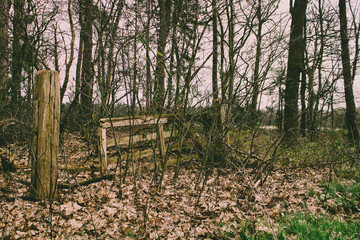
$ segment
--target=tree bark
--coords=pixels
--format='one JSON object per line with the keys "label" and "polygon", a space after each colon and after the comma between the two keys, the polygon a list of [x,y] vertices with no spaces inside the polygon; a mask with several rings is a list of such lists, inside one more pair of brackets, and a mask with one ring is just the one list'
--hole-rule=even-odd
{"label": "tree bark", "polygon": [[300,132],[303,137],[307,136],[306,135],[307,125],[307,119],[308,113],[307,115],[306,98],[306,87],[307,83],[306,80],[306,76],[305,69],[304,69],[301,75],[301,83],[300,90],[301,108],[301,113],[300,128]]}
{"label": "tree bark", "polygon": [[61,88],[60,99],[62,104],[62,102],[67,88],[68,80],[69,82],[70,69],[72,65],[74,57],[74,49],[75,37],[75,33],[72,15],[71,4],[72,4],[72,0],[68,0],[68,14],[70,27],[71,33],[70,53],[69,59],[67,63],[66,64],[65,77],[63,85]]}
{"label": "tree bark", "polygon": [[[219,98],[218,75],[218,21],[219,16],[217,0],[212,0],[212,11],[213,33],[213,51],[212,74],[212,90],[213,88],[212,97],[213,95],[212,103],[211,128],[209,134],[209,139],[213,146],[211,147],[210,154],[210,167],[212,162],[219,162],[223,160],[225,155],[224,148],[224,144],[222,140],[223,134],[223,115],[221,110],[224,99]],[[224,79],[221,83],[223,92],[221,94],[225,96],[224,92],[225,86]],[[224,53],[222,53],[222,58],[224,57]]]}
{"label": "tree bark", "polygon": [[219,96],[218,81],[218,43],[217,24],[217,0],[212,0],[212,12],[213,32],[213,47],[212,52],[213,50],[212,63],[212,90],[213,102],[218,101]]}
{"label": "tree bark", "polygon": [[229,125],[231,116],[231,111],[233,99],[234,80],[235,78],[235,48],[234,39],[235,35],[234,22],[235,15],[233,3],[233,0],[229,0],[228,12],[229,28],[229,34],[228,38],[229,44],[229,63],[228,78],[229,76],[228,85],[228,95],[227,114],[226,118],[227,124],[228,125]]}
{"label": "tree bark", "polygon": [[292,18],[290,38],[289,44],[288,63],[287,74],[286,78],[285,99],[284,122],[284,139],[287,144],[292,145],[297,138],[299,134],[298,111],[299,87],[300,79],[300,75],[302,70],[303,60],[302,56],[304,51],[303,36],[303,32],[306,10],[308,0],[295,0],[294,7],[292,5],[290,10]]}
{"label": "tree bark", "polygon": [[[124,1],[123,0],[119,0],[117,3],[117,11],[115,21],[112,23],[110,31],[111,31],[111,36],[109,49],[108,53],[107,66],[106,81],[105,85],[106,89],[106,97],[102,100],[102,104],[104,104],[110,102],[110,95],[115,95],[115,89],[109,89],[111,88],[111,84],[113,77],[115,66],[114,52],[116,39],[119,23],[121,19],[123,9],[124,5]],[[109,112],[112,112],[114,103],[112,100],[110,107],[111,111]]]}
{"label": "tree bark", "polygon": [[258,118],[257,110],[259,93],[260,93],[260,75],[259,71],[262,51],[262,31],[263,21],[261,11],[262,13],[262,0],[258,0],[258,3],[256,15],[258,22],[258,27],[256,35],[256,50],[255,63],[253,77],[252,90],[252,98],[250,108],[250,112],[251,116],[250,123],[253,126],[255,126],[257,122]]}
{"label": "tree bark", "polygon": [[24,0],[14,0],[13,6],[14,10],[13,23],[13,29],[12,62],[11,70],[12,74],[12,79],[9,85],[11,97],[11,102],[14,103],[20,100],[21,77],[22,69],[22,58],[21,43],[23,23],[24,5]]}
{"label": "tree bark", "polygon": [[9,9],[8,2],[7,0],[3,0],[1,1],[0,2],[0,53],[0,99],[4,98],[3,97],[3,94],[5,94],[6,84],[7,81],[9,76],[9,43],[8,24],[9,18]]}
{"label": "tree bark", "polygon": [[167,85],[168,91],[167,89],[168,99],[167,108],[170,109],[170,108],[174,102],[174,98],[173,94],[174,90],[173,76],[178,70],[177,65],[179,64],[178,62],[175,66],[176,53],[178,46],[177,33],[179,18],[179,13],[181,13],[182,7],[182,0],[174,0],[174,8],[172,16],[172,30],[171,41],[170,62],[170,67]]}
{"label": "tree bark", "polygon": [[165,99],[165,58],[166,40],[168,36],[169,32],[170,23],[171,23],[170,19],[171,9],[171,0],[159,0],[160,14],[160,23],[158,41],[157,60],[155,74],[155,88],[154,92],[155,108],[158,112],[163,108]]}
{"label": "tree bark", "polygon": [[[138,77],[138,73],[137,64],[138,58],[137,39],[135,36],[133,44],[134,55],[133,66],[132,87],[132,92],[131,113],[134,117],[136,113],[136,102],[138,99],[138,93],[139,91],[137,79]],[[135,20],[134,24],[135,28],[135,34],[137,34],[138,22],[138,2],[135,2]],[[138,100],[139,107],[140,113],[141,111],[141,105],[139,101]]]}
{"label": "tree bark", "polygon": [[301,109],[301,113],[300,128],[300,132],[303,137],[305,137],[307,128],[307,119],[308,113],[307,115],[306,98],[306,91],[307,83],[306,78],[305,61],[306,41],[306,18],[305,16],[304,25],[304,35],[303,37],[304,51],[302,55],[302,59],[303,65],[301,73],[301,84],[300,89]]}
{"label": "tree bark", "polygon": [[152,85],[151,70],[150,49],[150,35],[151,15],[151,0],[147,0],[146,6],[147,20],[145,32],[146,48],[146,85],[145,89],[146,107],[146,112],[149,113],[152,105]]}
{"label": "tree bark", "polygon": [[53,27],[54,35],[54,47],[53,51],[54,63],[55,71],[59,72],[59,61],[58,46],[59,42],[57,38],[57,25],[56,23]]}
{"label": "tree bark", "polygon": [[73,109],[77,109],[80,103],[81,82],[81,74],[83,62],[83,49],[84,45],[83,36],[83,32],[84,31],[80,30],[79,47],[79,52],[77,60],[75,76],[75,95],[72,104]]}
{"label": "tree bark", "polygon": [[83,12],[83,24],[80,28],[84,29],[83,41],[84,39],[83,56],[82,75],[80,99],[82,112],[81,120],[86,122],[91,119],[92,113],[92,106],[93,84],[93,73],[92,50],[92,28],[93,24],[92,9],[93,5],[92,0],[81,0],[81,9]]}
{"label": "tree bark", "polygon": [[318,86],[317,93],[315,97],[315,105],[313,111],[311,122],[312,122],[310,128],[312,130],[312,140],[315,140],[316,136],[315,132],[318,128],[319,127],[318,120],[318,111],[320,103],[320,97],[323,91],[322,76],[322,68],[324,52],[325,44],[325,39],[326,33],[324,30],[324,17],[323,19],[324,11],[322,1],[319,0],[318,5],[319,12],[320,36],[319,35],[320,41],[320,48],[316,64],[317,69],[318,73]]}
{"label": "tree bark", "polygon": [[341,46],[341,56],[343,68],[343,73],[345,93],[346,111],[346,124],[348,129],[348,133],[350,140],[355,142],[357,147],[359,141],[359,134],[357,126],[356,109],[354,98],[353,87],[353,82],[351,74],[350,56],[349,49],[349,42],[347,25],[346,4],[346,0],[339,0],[339,12],[340,24]]}

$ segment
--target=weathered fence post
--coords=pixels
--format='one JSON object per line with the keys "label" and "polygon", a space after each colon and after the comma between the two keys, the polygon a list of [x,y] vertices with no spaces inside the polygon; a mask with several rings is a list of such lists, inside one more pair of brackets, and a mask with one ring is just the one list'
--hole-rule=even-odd
{"label": "weathered fence post", "polygon": [[165,147],[165,143],[163,129],[164,128],[162,123],[160,123],[158,127],[158,132],[159,144],[160,154],[162,159],[162,163],[165,159],[166,152]]}
{"label": "weathered fence post", "polygon": [[60,84],[58,71],[42,70],[36,73],[35,80],[33,104],[34,120],[34,131],[33,135],[32,148],[30,153],[31,157],[31,168],[32,195],[39,200],[52,200],[57,198],[57,180],[58,176],[57,167],[57,157],[59,146],[59,131],[60,109]]}
{"label": "weathered fence post", "polygon": [[98,130],[99,140],[100,158],[100,171],[102,176],[105,176],[107,173],[107,143],[106,128],[102,126],[102,123]]}

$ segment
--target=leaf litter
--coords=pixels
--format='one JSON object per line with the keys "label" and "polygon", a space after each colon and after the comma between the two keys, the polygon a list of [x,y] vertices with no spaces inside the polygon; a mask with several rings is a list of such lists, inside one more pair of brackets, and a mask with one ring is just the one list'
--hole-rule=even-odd
{"label": "leaf litter", "polygon": [[[56,239],[119,239],[123,238],[154,239],[164,238],[169,239],[212,239],[221,237],[221,233],[229,231],[236,232],[247,222],[254,231],[263,231],[272,234],[279,230],[276,220],[283,217],[288,213],[303,211],[325,214],[327,210],[324,206],[336,204],[333,199],[326,199],[321,184],[329,173],[328,169],[296,168],[285,168],[278,166],[274,169],[263,184],[253,180],[252,169],[214,169],[205,183],[199,176],[196,161],[182,166],[178,179],[174,179],[174,169],[169,167],[164,176],[161,192],[156,192],[153,171],[130,171],[122,183],[118,177],[113,180],[107,180],[71,189],[61,189],[58,200],[51,203],[34,202],[23,199],[29,188],[18,180],[30,181],[30,172],[20,167],[15,173],[11,173],[10,180],[6,188],[0,188],[0,239],[48,239],[52,237]],[[70,161],[66,164],[80,163],[86,160],[95,166],[98,160],[86,150],[86,146],[75,134],[66,137],[63,155]],[[67,183],[80,181],[91,178],[94,174],[93,169],[87,168],[81,172],[70,172],[65,169],[59,169],[59,182]],[[16,161],[26,167],[26,152],[22,147],[17,155],[23,156]],[[349,215],[340,209],[335,213],[339,219],[346,219]],[[353,211],[351,218],[360,220],[359,211]],[[6,180],[3,173],[0,178],[1,183]],[[78,153],[79,144],[83,150]],[[64,159],[60,157],[61,164]]]}

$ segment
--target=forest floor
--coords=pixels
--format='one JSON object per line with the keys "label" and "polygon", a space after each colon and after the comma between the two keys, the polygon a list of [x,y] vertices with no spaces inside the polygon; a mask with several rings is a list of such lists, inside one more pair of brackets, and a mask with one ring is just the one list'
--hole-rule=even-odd
{"label": "forest floor", "polygon": [[[345,170],[339,171],[329,165],[306,166],[297,164],[274,164],[263,183],[255,177],[254,168],[214,168],[206,178],[201,171],[201,162],[194,159],[181,164],[178,178],[174,179],[175,167],[170,165],[164,173],[160,191],[156,190],[159,177],[154,177],[154,170],[138,167],[140,160],[130,166],[126,177],[121,182],[117,174],[113,179],[100,181],[80,187],[77,183],[100,176],[97,169],[98,159],[92,155],[83,139],[75,134],[66,134],[60,156],[59,183],[63,185],[71,183],[75,184],[71,189],[59,188],[59,199],[51,203],[37,202],[27,199],[29,188],[26,182],[30,182],[31,175],[28,160],[27,148],[23,146],[11,146],[15,156],[16,171],[7,174],[1,173],[0,180],[0,239],[179,239],[320,239],[305,237],[294,229],[309,219],[332,223],[323,230],[328,239],[344,239],[340,236],[349,232],[347,225],[354,229],[347,239],[360,239],[360,187],[357,177],[359,171],[351,172],[350,177],[339,177]],[[336,230],[334,221],[347,224]],[[86,167],[70,169],[75,163]],[[310,228],[310,220],[304,228]]]}

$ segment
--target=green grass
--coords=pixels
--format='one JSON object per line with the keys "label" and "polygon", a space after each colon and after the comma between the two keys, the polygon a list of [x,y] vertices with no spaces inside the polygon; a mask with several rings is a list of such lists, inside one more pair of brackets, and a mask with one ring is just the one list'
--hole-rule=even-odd
{"label": "green grass", "polygon": [[298,143],[293,146],[289,147],[280,147],[277,154],[281,157],[279,158],[287,160],[279,162],[286,165],[288,164],[315,165],[323,163],[340,163],[348,161],[356,156],[356,152],[352,144],[347,141],[341,134],[334,132],[319,132],[317,135],[316,140],[312,140],[310,136],[302,137],[298,139]]}
{"label": "green grass", "polygon": [[[353,182],[347,183],[347,184],[335,181],[333,181],[327,184],[323,184],[324,192],[320,195],[320,199],[323,203],[326,208],[333,213],[335,213],[338,211],[344,211],[345,213],[349,213],[358,212],[360,207],[360,183]],[[327,199],[332,199],[335,204],[329,205]]]}
{"label": "green grass", "polygon": [[286,216],[276,222],[277,227],[275,229],[276,239],[270,231],[256,231],[255,225],[247,222],[243,224],[236,230],[222,226],[218,233],[218,238],[223,239],[241,239],[258,240],[262,239],[266,240],[279,239],[279,240],[286,239],[318,240],[354,239],[360,239],[360,222],[350,220],[345,222],[340,220],[335,217],[324,215],[317,215],[309,213],[296,213]]}
{"label": "green grass", "polygon": [[353,180],[357,182],[360,182],[360,169],[358,165],[359,164],[352,166],[352,163],[347,163],[349,164],[344,164],[336,168],[335,167],[335,172],[339,178]]}
{"label": "green grass", "polygon": [[283,237],[286,236],[286,237],[295,236],[299,239],[305,239],[303,240],[312,239],[325,239],[323,240],[332,239],[360,239],[360,222],[350,221],[344,222],[332,217],[324,215],[304,214],[295,214],[295,215],[286,217],[284,220],[285,227],[283,231]]}

